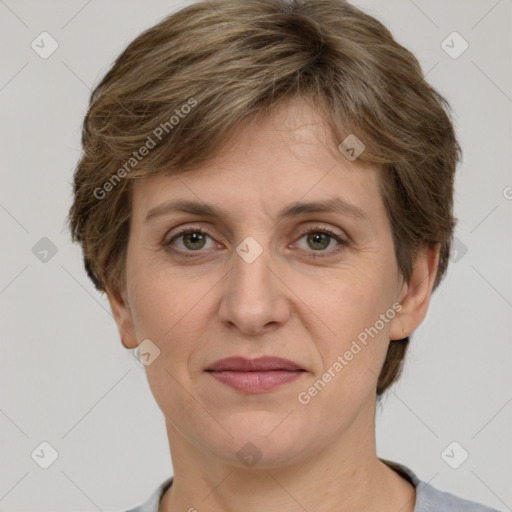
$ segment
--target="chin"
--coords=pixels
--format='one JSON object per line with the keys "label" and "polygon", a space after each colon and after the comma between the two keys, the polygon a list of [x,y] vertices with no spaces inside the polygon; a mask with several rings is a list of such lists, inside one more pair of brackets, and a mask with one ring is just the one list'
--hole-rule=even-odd
{"label": "chin", "polygon": [[232,435],[233,439],[226,434],[218,445],[214,442],[211,448],[219,458],[223,459],[228,463],[241,468],[268,469],[284,466],[306,449],[309,430],[305,424],[301,426],[296,422],[297,418],[292,419],[293,414],[287,417],[289,410],[283,414],[270,413],[266,411],[253,411],[243,414],[231,422],[221,422]]}

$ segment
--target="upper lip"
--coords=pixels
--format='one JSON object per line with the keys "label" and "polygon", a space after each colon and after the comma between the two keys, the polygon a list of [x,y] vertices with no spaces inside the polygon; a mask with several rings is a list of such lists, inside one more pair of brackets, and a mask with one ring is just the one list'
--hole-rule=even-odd
{"label": "upper lip", "polygon": [[292,361],[278,357],[270,356],[265,356],[253,359],[249,359],[239,356],[235,356],[218,360],[206,368],[205,371],[237,371],[241,372],[258,371],[287,370],[288,371],[303,370],[301,366]]}

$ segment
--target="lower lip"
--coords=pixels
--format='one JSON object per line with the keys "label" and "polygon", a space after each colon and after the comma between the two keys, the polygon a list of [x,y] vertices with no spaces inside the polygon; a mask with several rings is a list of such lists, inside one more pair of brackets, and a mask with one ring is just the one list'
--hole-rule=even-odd
{"label": "lower lip", "polygon": [[294,381],[302,375],[305,371],[295,371],[273,370],[271,371],[253,371],[249,372],[227,371],[212,371],[208,372],[215,378],[221,382],[239,391],[250,393],[259,393],[269,391],[284,384]]}

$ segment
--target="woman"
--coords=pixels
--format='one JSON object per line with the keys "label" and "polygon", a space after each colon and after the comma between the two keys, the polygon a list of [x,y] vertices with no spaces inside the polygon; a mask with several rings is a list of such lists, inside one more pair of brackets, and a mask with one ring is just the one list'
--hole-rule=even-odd
{"label": "woman", "polygon": [[70,213],[73,239],[83,245],[85,268],[97,288],[107,294],[124,346],[137,351],[155,399],[165,416],[174,473],[135,512],[263,510],[298,511],[490,511],[485,507],[440,491],[419,480],[410,468],[376,457],[375,403],[398,377],[410,335],[425,318],[431,295],[446,272],[455,221],[452,214],[454,173],[461,154],[444,98],[426,83],[416,58],[396,42],[383,24],[344,1],[221,0],[190,5],[145,32],[129,45],[93,92],[83,131],[84,152],[75,173],[74,200]]}

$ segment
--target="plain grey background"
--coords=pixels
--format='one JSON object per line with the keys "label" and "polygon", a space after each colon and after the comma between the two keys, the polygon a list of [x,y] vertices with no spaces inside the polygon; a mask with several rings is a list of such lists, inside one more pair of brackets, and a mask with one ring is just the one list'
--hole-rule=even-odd
{"label": "plain grey background", "polygon": [[[1,346],[0,369],[0,511],[121,511],[143,501],[172,471],[163,416],[153,400],[142,366],[121,344],[105,297],[97,293],[83,270],[80,248],[72,245],[64,221],[71,202],[72,173],[80,152],[80,129],[91,87],[97,83],[115,58],[136,35],[189,1],[0,0],[0,53],[1,160],[0,217],[2,232],[2,264],[0,268]],[[457,249],[444,282],[434,295],[426,320],[414,334],[402,380],[389,392],[377,417],[378,455],[408,465],[422,479],[439,488],[502,510],[512,510],[512,391],[511,380],[512,344],[511,200],[512,80],[511,58],[512,6],[510,0],[358,0],[353,3],[383,21],[398,41],[416,54],[429,80],[451,103],[464,156],[456,181]],[[41,442],[49,442],[59,456],[46,470],[35,462],[51,456],[51,450]],[[59,47],[45,59],[39,53],[52,50],[52,43]]]}

